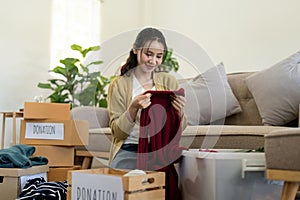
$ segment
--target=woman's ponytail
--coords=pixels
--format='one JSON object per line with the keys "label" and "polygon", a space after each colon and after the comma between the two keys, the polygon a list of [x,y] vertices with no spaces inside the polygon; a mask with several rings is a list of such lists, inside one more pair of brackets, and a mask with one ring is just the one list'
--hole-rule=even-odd
{"label": "woman's ponytail", "polygon": [[137,66],[138,62],[137,64],[137,56],[138,55],[134,54],[133,50],[131,50],[129,56],[126,61],[126,62],[121,68],[121,76],[122,76],[128,72],[130,70]]}

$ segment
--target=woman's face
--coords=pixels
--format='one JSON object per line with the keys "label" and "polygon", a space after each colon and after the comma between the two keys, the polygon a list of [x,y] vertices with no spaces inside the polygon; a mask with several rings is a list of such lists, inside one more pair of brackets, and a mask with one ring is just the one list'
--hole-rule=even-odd
{"label": "woman's face", "polygon": [[143,72],[151,72],[155,70],[162,62],[164,53],[164,48],[163,44],[157,41],[151,41],[146,43],[144,48],[140,49],[134,49],[134,51],[137,55],[138,65]]}

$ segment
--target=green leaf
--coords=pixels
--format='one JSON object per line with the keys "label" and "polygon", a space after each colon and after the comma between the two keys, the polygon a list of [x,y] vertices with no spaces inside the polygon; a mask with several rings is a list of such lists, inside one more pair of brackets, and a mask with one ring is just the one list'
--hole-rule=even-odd
{"label": "green leaf", "polygon": [[52,89],[51,84],[47,83],[38,83],[38,87],[40,88],[47,89]]}
{"label": "green leaf", "polygon": [[70,102],[68,100],[68,95],[66,94],[62,95],[58,93],[54,92],[56,93],[54,93],[49,96],[51,102],[54,103],[66,103]]}
{"label": "green leaf", "polygon": [[52,72],[63,75],[64,76],[66,76],[67,72],[65,68],[58,66],[56,67],[52,70],[50,71]]}
{"label": "green leaf", "polygon": [[102,107],[107,108],[107,100],[103,98],[101,99],[100,99],[99,103],[99,107]]}
{"label": "green leaf", "polygon": [[95,61],[88,64],[87,67],[91,65],[98,65],[103,63],[103,61],[98,60],[100,61]]}
{"label": "green leaf", "polygon": [[59,82],[62,82],[60,84],[65,84],[66,82],[66,80],[62,79],[48,79],[48,81],[54,84],[59,84]]}
{"label": "green leaf", "polygon": [[80,45],[74,44],[72,46],[71,44],[71,49],[74,50],[79,51],[81,54],[82,48]]}
{"label": "green leaf", "polygon": [[111,81],[111,79],[109,78],[107,78],[101,75],[100,78],[101,81],[103,85],[103,88],[107,86]]}
{"label": "green leaf", "polygon": [[71,66],[75,66],[75,63],[79,62],[80,60],[76,58],[66,58],[61,60],[60,59],[60,63],[64,64],[66,67]]}
{"label": "green leaf", "polygon": [[85,49],[81,52],[83,57],[84,58],[85,58],[87,54],[91,51],[96,51],[100,50],[100,46],[99,45],[97,46],[93,46]]}
{"label": "green leaf", "polygon": [[100,46],[98,45],[97,46],[93,46],[88,48],[87,47],[88,51],[96,51],[100,50]]}

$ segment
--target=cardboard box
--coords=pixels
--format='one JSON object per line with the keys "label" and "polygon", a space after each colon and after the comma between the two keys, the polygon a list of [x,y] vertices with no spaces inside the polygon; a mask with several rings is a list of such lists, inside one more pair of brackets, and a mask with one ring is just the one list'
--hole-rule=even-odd
{"label": "cardboard box", "polygon": [[20,193],[28,180],[34,178],[40,177],[44,177],[47,182],[47,173],[49,169],[48,165],[43,165],[41,166],[35,166],[28,168],[0,168],[0,188],[1,200],[9,200],[16,199],[17,197]]}
{"label": "cardboard box", "polygon": [[77,165],[76,166],[66,167],[49,167],[48,177],[48,181],[66,181],[68,177],[68,172],[74,170],[80,170],[81,168],[81,166]]}
{"label": "cardboard box", "polygon": [[24,113],[23,115],[24,119],[48,119],[65,120],[69,120],[70,118],[70,104],[64,103],[47,103],[29,102],[25,102],[24,105]]}
{"label": "cardboard box", "polygon": [[77,146],[88,145],[89,137],[88,125],[88,121],[84,120],[21,120],[20,139],[20,144],[38,145],[40,144],[44,145]]}
{"label": "cardboard box", "polygon": [[110,168],[101,168],[99,169],[91,169],[83,170],[69,171],[68,176],[68,184],[71,186],[68,189],[67,199],[86,199],[88,194],[92,195],[92,199],[99,199],[104,196],[108,199],[128,200],[141,199],[145,199],[165,200],[165,172],[148,172],[144,175],[128,176],[123,176],[130,171],[128,170],[118,170]]}
{"label": "cardboard box", "polygon": [[48,160],[48,165],[51,167],[69,167],[74,165],[75,151],[75,147],[73,146],[64,146],[44,145],[35,145],[35,151],[33,155],[34,156],[39,156],[46,157]]}

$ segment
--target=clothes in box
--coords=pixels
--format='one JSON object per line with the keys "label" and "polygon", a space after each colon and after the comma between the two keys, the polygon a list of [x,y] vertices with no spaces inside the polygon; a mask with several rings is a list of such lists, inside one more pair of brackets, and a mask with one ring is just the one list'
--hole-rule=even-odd
{"label": "clothes in box", "polygon": [[266,200],[264,199],[280,200],[282,188],[282,182],[273,182],[266,179],[265,172],[265,155],[261,152],[247,152],[243,150],[212,150],[200,151],[197,149],[185,151],[183,153],[183,158],[180,164],[179,169],[180,187],[182,191],[183,200],[222,200],[245,199]]}
{"label": "clothes in box", "polygon": [[37,144],[48,145],[54,145],[71,146],[78,145],[76,146],[88,145],[89,137],[88,126],[88,122],[85,120],[22,120],[21,122],[20,139],[20,143],[25,144],[29,144],[33,145]]}
{"label": "clothes in box", "polygon": [[24,105],[24,113],[23,115],[24,119],[48,119],[65,120],[69,120],[70,118],[70,104],[64,103],[47,103],[29,102],[25,102]]}
{"label": "clothes in box", "polygon": [[47,145],[34,145],[35,147],[35,151],[33,155],[34,156],[39,156],[46,157],[48,160],[48,165],[51,167],[69,167],[74,165],[75,151],[75,147],[73,146],[65,146]]}
{"label": "clothes in box", "polygon": [[48,165],[42,165],[40,166],[35,166],[28,168],[0,168],[0,188],[1,200],[9,200],[16,199],[17,197],[20,193],[25,184],[26,184],[27,180],[40,177],[46,178],[44,179],[47,180],[47,173],[49,169]]}

